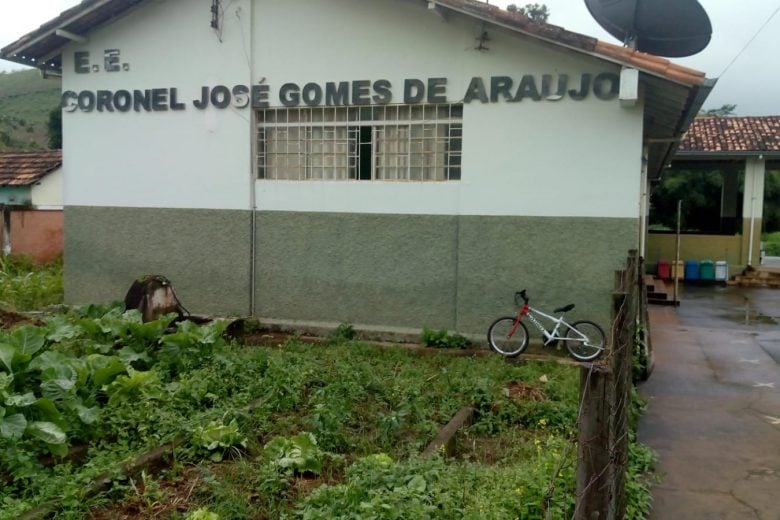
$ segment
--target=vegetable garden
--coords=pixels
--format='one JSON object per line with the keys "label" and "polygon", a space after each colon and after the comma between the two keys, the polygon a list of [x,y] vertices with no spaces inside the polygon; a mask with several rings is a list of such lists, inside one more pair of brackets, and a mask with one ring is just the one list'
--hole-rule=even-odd
{"label": "vegetable garden", "polygon": [[[337,337],[317,347],[292,338],[269,349],[225,340],[225,323],[173,323],[174,315],[143,324],[139,313],[112,305],[70,309],[0,333],[0,518],[19,518],[30,512],[60,518],[481,518],[570,518],[574,512],[578,370],[558,363],[509,364],[497,356],[469,357],[378,347]],[[456,454],[422,458],[419,454],[456,412],[468,404],[475,408],[474,422],[459,433]],[[650,499],[642,476],[653,458],[638,444],[632,448],[633,465],[629,477],[629,517],[642,518]],[[171,448],[145,465],[127,464],[162,447]]]}

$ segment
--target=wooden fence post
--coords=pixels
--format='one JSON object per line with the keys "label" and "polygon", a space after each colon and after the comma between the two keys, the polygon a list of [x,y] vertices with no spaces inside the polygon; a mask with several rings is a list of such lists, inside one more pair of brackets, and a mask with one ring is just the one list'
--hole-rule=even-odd
{"label": "wooden fence post", "polygon": [[628,418],[632,386],[632,354],[640,292],[638,255],[633,251],[629,254],[626,271],[616,272],[612,311],[613,321],[610,337],[611,347],[605,360],[600,364],[582,365],[580,379],[580,410],[578,440],[577,501],[574,518],[578,520],[609,519],[622,519],[625,514],[625,476],[628,460],[629,423]]}
{"label": "wooden fence post", "polygon": [[577,485],[577,504],[574,517],[577,520],[589,520],[597,518],[608,510],[609,498],[609,490],[611,478],[609,444],[609,367],[604,365],[591,364],[581,366],[580,378],[581,411],[578,434],[578,462],[576,475]]}

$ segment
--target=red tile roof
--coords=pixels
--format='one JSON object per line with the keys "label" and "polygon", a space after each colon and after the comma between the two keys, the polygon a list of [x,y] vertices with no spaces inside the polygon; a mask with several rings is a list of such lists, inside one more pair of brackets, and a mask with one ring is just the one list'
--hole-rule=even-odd
{"label": "red tile roof", "polygon": [[672,63],[670,60],[617,45],[601,41],[591,37],[567,30],[551,24],[536,22],[521,14],[504,10],[497,6],[474,0],[434,0],[437,4],[503,25],[538,38],[593,54],[597,56],[655,74],[673,81],[690,85],[702,85],[706,79],[705,73]]}
{"label": "red tile roof", "polygon": [[[527,17],[478,0],[430,0],[433,5],[465,14],[474,18],[497,24],[528,35],[648,72],[682,84],[695,86],[702,85],[705,79],[704,73],[674,64],[667,59],[640,52],[606,42],[550,24],[536,22]],[[0,50],[0,56],[11,61],[44,68],[61,69],[61,58],[58,53],[69,41],[65,37],[56,35],[56,29],[66,29],[77,34],[87,34],[96,27],[106,23],[143,3],[146,0],[83,0],[81,3],[65,11],[59,16]],[[51,60],[44,63],[43,59]]]}
{"label": "red tile roof", "polygon": [[50,151],[24,152],[0,152],[0,186],[28,186],[36,183],[49,173],[59,168],[62,164],[62,150],[52,150]]}
{"label": "red tile roof", "polygon": [[676,64],[667,59],[621,46],[601,41],[597,41],[595,48],[596,54],[606,57],[610,57],[641,70],[655,73],[668,79],[690,85],[702,85],[706,79],[705,73]]}
{"label": "red tile roof", "polygon": [[757,117],[704,117],[696,118],[682,140],[679,152],[683,153],[688,152],[720,153],[737,152],[780,152],[780,116],[759,116]]}

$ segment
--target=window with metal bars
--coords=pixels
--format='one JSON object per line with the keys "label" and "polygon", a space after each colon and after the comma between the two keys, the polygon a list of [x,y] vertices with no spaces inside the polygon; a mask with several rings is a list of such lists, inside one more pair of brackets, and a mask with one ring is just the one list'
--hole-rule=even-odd
{"label": "window with metal bars", "polygon": [[257,112],[257,158],[258,178],[265,180],[334,180],[437,181],[460,180],[462,159],[462,128],[463,104],[439,104],[435,105],[388,105],[365,107],[317,107],[266,109]]}

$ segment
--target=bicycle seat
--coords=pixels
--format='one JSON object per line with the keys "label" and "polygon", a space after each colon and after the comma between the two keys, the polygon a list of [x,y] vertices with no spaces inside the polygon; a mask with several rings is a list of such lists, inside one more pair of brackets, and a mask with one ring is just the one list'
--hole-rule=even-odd
{"label": "bicycle seat", "polygon": [[567,305],[563,307],[558,308],[553,311],[555,313],[563,313],[568,312],[574,309],[576,305],[572,303]]}

